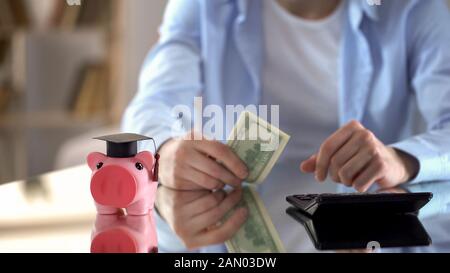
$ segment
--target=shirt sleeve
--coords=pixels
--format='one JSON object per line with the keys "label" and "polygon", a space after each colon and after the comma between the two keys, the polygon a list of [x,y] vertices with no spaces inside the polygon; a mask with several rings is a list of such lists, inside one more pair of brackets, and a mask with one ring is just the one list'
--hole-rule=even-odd
{"label": "shirt sleeve", "polygon": [[407,24],[409,64],[409,73],[411,77],[411,84],[416,96],[420,112],[427,124],[429,130],[422,134],[391,145],[393,147],[414,156],[419,162],[420,168],[418,174],[410,183],[415,183],[439,180],[450,180],[450,57],[450,33],[448,29],[450,25],[450,16],[448,8],[445,2],[441,0],[433,0],[431,1],[418,1],[411,11]]}
{"label": "shirt sleeve", "polygon": [[[190,118],[181,116],[179,110],[187,107],[193,104],[193,97],[202,91],[201,73],[200,69],[201,63],[199,28],[199,12],[198,1],[171,0],[167,5],[162,25],[160,29],[160,40],[153,50],[149,53],[142,67],[139,82],[139,90],[125,112],[122,122],[122,130],[127,132],[143,134],[155,138],[158,148],[170,138],[179,136],[187,132],[179,125],[184,123],[182,119]],[[139,147],[145,150],[153,150],[153,143],[146,143]]]}

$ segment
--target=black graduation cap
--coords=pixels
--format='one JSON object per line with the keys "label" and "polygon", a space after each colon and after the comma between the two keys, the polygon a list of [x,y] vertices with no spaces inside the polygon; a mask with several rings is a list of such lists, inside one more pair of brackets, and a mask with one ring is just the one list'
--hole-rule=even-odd
{"label": "black graduation cap", "polygon": [[106,141],[106,154],[108,157],[119,158],[126,158],[135,156],[137,153],[137,142],[144,140],[153,140],[153,138],[139,135],[135,134],[115,134],[117,135],[112,135],[93,138],[95,139],[102,140]]}
{"label": "black graduation cap", "polygon": [[137,153],[137,141],[152,140],[155,147],[155,160],[154,173],[153,180],[158,182],[158,173],[159,165],[158,163],[159,159],[159,155],[156,150],[156,144],[154,138],[136,134],[125,133],[121,134],[117,134],[105,136],[95,138],[93,139],[105,141],[107,142],[107,156],[113,158],[127,158],[134,157]]}
{"label": "black graduation cap", "polygon": [[107,156],[114,158],[125,158],[134,157],[137,153],[137,141],[152,140],[154,139],[152,138],[136,134],[124,133],[126,134],[117,134],[105,136],[94,138],[94,139],[106,141],[107,143]]}

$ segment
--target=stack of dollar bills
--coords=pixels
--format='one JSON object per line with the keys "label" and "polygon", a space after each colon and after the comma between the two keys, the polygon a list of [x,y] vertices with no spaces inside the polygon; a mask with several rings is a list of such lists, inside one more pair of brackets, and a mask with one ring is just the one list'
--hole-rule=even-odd
{"label": "stack of dollar bills", "polygon": [[249,170],[249,175],[243,187],[243,197],[241,202],[236,208],[245,206],[248,211],[248,219],[236,234],[225,243],[230,253],[275,253],[286,252],[283,244],[264,205],[257,192],[256,189],[259,184],[263,183],[285,148],[290,138],[290,136],[261,118],[250,112],[244,111],[240,116],[228,139],[227,143],[231,148],[247,166]]}

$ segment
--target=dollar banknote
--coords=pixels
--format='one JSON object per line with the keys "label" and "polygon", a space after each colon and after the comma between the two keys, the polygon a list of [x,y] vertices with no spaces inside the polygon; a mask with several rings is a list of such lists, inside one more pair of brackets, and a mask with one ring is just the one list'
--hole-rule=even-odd
{"label": "dollar banknote", "polygon": [[228,145],[239,157],[247,166],[249,173],[244,187],[242,200],[237,207],[246,207],[249,213],[247,221],[232,238],[225,243],[230,253],[274,253],[285,252],[284,247],[269,215],[263,203],[254,187],[264,182],[287,145],[290,136],[279,129],[251,112],[245,111],[240,116],[228,139]]}
{"label": "dollar banknote", "polygon": [[247,166],[249,171],[249,175],[245,182],[253,184],[259,184],[264,181],[270,172],[285,148],[290,138],[286,133],[250,112],[244,111],[240,116],[228,139],[227,145],[234,151]]}
{"label": "dollar banknote", "polygon": [[227,248],[230,253],[280,253],[285,252],[284,247],[268,213],[262,201],[251,185],[243,186],[243,198],[238,207],[246,207],[248,210],[248,219],[235,235],[229,240],[226,243]]}

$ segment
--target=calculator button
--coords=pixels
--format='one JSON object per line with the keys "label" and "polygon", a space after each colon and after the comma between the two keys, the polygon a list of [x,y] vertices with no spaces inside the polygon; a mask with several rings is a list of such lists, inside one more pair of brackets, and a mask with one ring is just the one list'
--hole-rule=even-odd
{"label": "calculator button", "polygon": [[300,200],[305,201],[309,201],[314,199],[318,196],[316,195],[296,195],[295,197]]}

